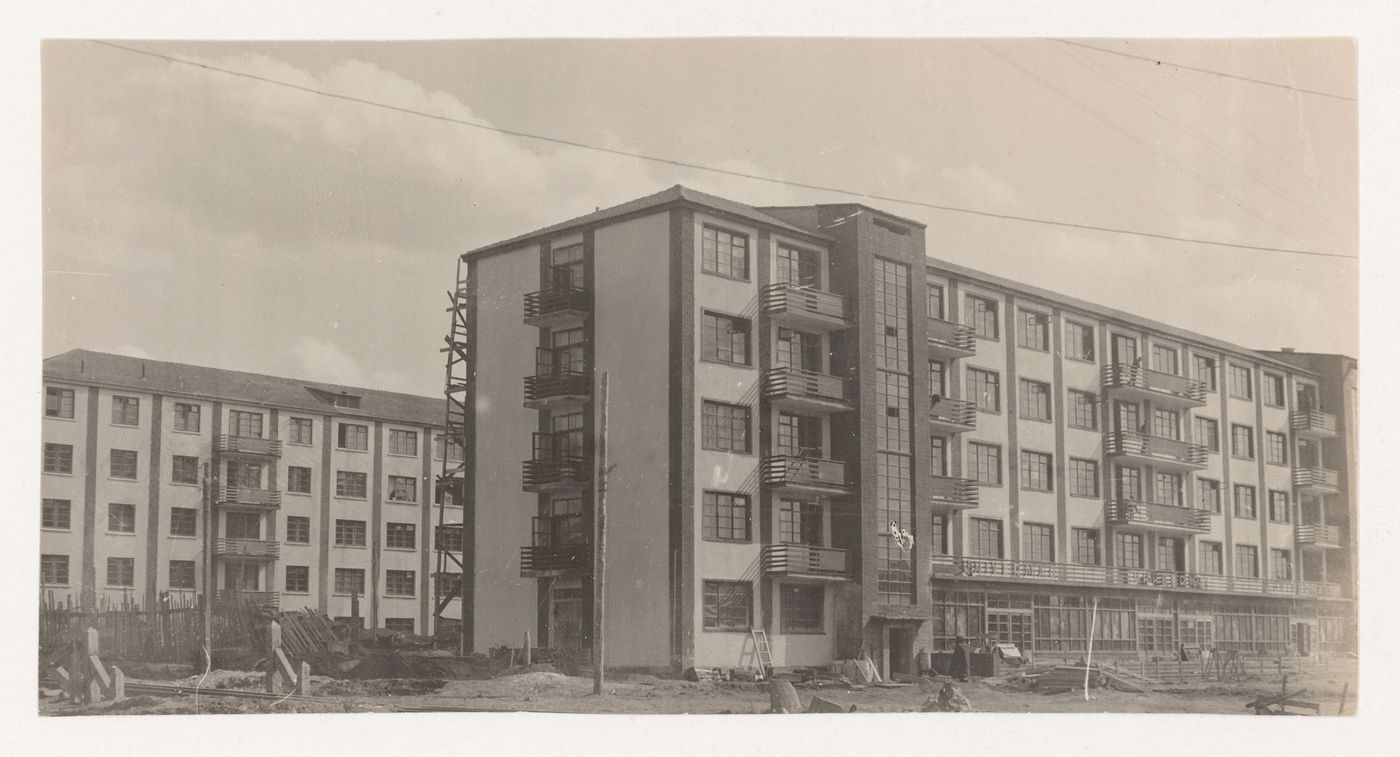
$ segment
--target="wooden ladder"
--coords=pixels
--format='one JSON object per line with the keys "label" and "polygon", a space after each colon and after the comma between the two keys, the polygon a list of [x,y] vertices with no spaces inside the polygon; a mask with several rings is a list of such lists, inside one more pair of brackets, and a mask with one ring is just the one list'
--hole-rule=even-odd
{"label": "wooden ladder", "polygon": [[772,672],[772,661],[771,650],[766,630],[760,627],[751,627],[751,634],[755,647],[755,655],[759,663],[760,672],[766,679]]}

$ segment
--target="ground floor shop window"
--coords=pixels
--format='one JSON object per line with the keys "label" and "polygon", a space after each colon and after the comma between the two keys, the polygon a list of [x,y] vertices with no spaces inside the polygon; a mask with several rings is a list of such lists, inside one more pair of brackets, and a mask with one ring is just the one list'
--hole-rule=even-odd
{"label": "ground floor shop window", "polygon": [[804,585],[782,585],[780,589],[781,615],[780,629],[782,633],[824,633],[824,587]]}

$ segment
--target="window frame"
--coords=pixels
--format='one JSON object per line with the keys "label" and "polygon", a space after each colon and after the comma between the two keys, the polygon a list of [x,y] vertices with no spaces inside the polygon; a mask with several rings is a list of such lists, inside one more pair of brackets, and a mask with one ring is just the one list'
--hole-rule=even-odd
{"label": "window frame", "polygon": [[1051,343],[1050,332],[1050,315],[1037,310],[1019,307],[1018,312],[1017,347],[1040,352],[1049,352]]}
{"label": "window frame", "polygon": [[[405,457],[417,457],[419,448],[418,441],[418,432],[411,430],[390,428],[389,435],[388,454],[392,456]],[[400,451],[410,445],[402,444],[407,439],[411,444],[411,451]]]}
{"label": "window frame", "polygon": [[[1101,470],[1098,459],[1070,457],[1068,474],[1069,480],[1069,496],[1098,499],[1100,497],[1101,489]],[[1092,482],[1091,492],[1079,491],[1079,485],[1085,481]],[[1080,475],[1091,468],[1093,474],[1086,476]],[[1090,466],[1082,471],[1081,466]]]}
{"label": "window frame", "polygon": [[[752,543],[752,505],[750,496],[742,493],[714,490],[703,490],[702,495],[702,540],[706,541],[736,543]],[[733,512],[736,508],[735,500],[742,500],[743,537],[722,536],[721,524],[728,522],[732,528],[734,517]],[[728,519],[720,518],[720,512],[725,506],[732,510]],[[727,506],[721,499],[729,499]]]}
{"label": "window frame", "polygon": [[172,410],[172,430],[181,433],[202,433],[202,406],[198,403],[174,402]]}
{"label": "window frame", "polygon": [[[1001,395],[1000,372],[994,370],[972,366],[966,366],[966,385],[976,411],[997,414],[1001,414],[1003,405]],[[983,407],[983,398],[989,396],[993,402],[991,407]],[[979,383],[984,386],[990,386],[992,391],[978,391]],[[979,382],[974,379],[974,373],[985,380]]]}
{"label": "window frame", "polygon": [[1264,406],[1279,408],[1285,407],[1286,382],[1283,376],[1269,371],[1261,371],[1261,399]]}
{"label": "window frame", "polygon": [[[69,586],[71,582],[71,564],[70,554],[42,553],[40,576],[42,586]],[[61,567],[61,577],[58,572]]]}
{"label": "window frame", "polygon": [[[1229,363],[1229,396],[1236,399],[1249,400],[1254,400],[1254,390],[1253,381],[1254,371],[1252,366],[1241,365],[1234,363]],[[1241,377],[1244,383],[1244,394],[1239,393]]]}
{"label": "window frame", "polygon": [[[1258,508],[1257,488],[1253,485],[1236,483],[1232,485],[1232,509],[1233,517],[1249,520],[1257,520],[1259,515]],[[1248,494],[1249,513],[1244,512],[1242,494]]]}
{"label": "window frame", "polygon": [[[105,586],[109,588],[135,588],[135,558],[120,556],[108,556],[106,565]],[[117,579],[123,582],[114,582],[114,565],[119,567]]]}
{"label": "window frame", "polygon": [[[336,483],[335,494],[337,498],[364,500],[368,498],[367,474],[356,471],[336,470]],[[360,493],[358,495],[347,493],[344,484],[356,480],[354,477],[358,477]]]}
{"label": "window frame", "polygon": [[[700,336],[700,361],[704,362],[737,367],[752,367],[753,363],[754,331],[751,319],[710,309],[702,309]],[[729,358],[722,357],[726,351],[721,349],[722,341],[720,331],[721,322],[729,322],[729,330],[722,336],[727,337]],[[732,359],[735,352],[734,338],[737,333],[743,336],[742,353],[742,360]],[[710,321],[714,322],[712,343],[708,334]],[[742,326],[742,331],[734,331],[736,325]],[[713,345],[713,354],[709,353]]]}
{"label": "window frame", "polygon": [[[755,446],[753,440],[753,411],[749,405],[739,404],[702,398],[702,423],[701,450],[738,454],[751,455]],[[743,448],[739,449],[732,446],[734,436],[733,432],[738,428],[735,424],[736,420],[734,416],[737,411],[742,411]],[[723,438],[730,439],[731,447],[717,446],[721,439],[718,432],[722,426],[728,428],[729,434]],[[707,434],[709,428],[706,411],[712,408],[716,410],[714,427],[714,434]],[[720,409],[725,411],[723,415],[717,414]],[[726,423],[720,424],[721,418]]]}
{"label": "window frame", "polygon": [[[57,498],[41,498],[41,528],[46,530],[65,531],[72,531],[72,500]],[[61,514],[61,518],[57,517]]]}
{"label": "window frame", "polygon": [[[108,477],[113,480],[132,481],[139,480],[140,467],[138,450],[109,449],[109,470]],[[118,475],[118,452],[122,455],[123,462],[120,469],[122,473],[128,469],[125,461],[129,459],[131,475]]]}
{"label": "window frame", "polygon": [[[1054,453],[1022,448],[1019,454],[1019,481],[1021,490],[1049,493],[1053,493],[1055,488]],[[1043,469],[1044,478],[1043,485],[1038,485],[1034,483]]]}
{"label": "window frame", "polygon": [[[389,475],[387,482],[388,493],[386,497],[387,502],[398,504],[415,504],[419,502],[418,479],[411,476]],[[398,498],[399,486],[407,486],[406,494],[410,495],[408,499]]]}
{"label": "window frame", "polygon": [[[314,434],[315,424],[313,419],[294,416],[289,418],[288,433],[288,444],[300,446],[314,446]],[[302,433],[303,429],[305,431],[304,442]]]}
{"label": "window frame", "polygon": [[[285,565],[284,576],[283,591],[287,593],[298,594],[309,594],[310,580],[310,565]],[[294,588],[293,583],[293,571],[297,571],[300,579],[297,583],[298,588]]]}
{"label": "window frame", "polygon": [[416,524],[405,522],[385,522],[384,549],[397,550],[416,551],[418,547]]}
{"label": "window frame", "polygon": [[[308,466],[288,466],[287,470],[286,489],[287,493],[294,494],[304,494],[308,495],[312,493],[312,468]],[[303,474],[305,478],[305,488],[294,488],[295,483],[299,483],[295,479]]]}
{"label": "window frame", "polygon": [[[1065,335],[1066,348],[1064,352],[1067,359],[1091,363],[1096,362],[1097,346],[1094,326],[1077,320],[1065,319],[1066,326]],[[1087,345],[1087,354],[1083,354],[1081,349]],[[1076,330],[1081,330],[1077,335]],[[1087,342],[1083,341],[1087,337]]]}
{"label": "window frame", "polygon": [[[169,559],[167,569],[167,582],[170,588],[176,590],[193,590],[197,588],[197,565],[195,560],[185,560]],[[176,584],[176,568],[178,564],[182,573],[188,571],[188,584]]]}
{"label": "window frame", "polygon": [[[347,596],[354,595],[365,596],[365,581],[366,573],[364,568],[357,568],[335,567],[333,575],[333,594]],[[353,578],[358,585],[357,590],[343,588],[343,583],[348,583]]]}
{"label": "window frame", "polygon": [[43,473],[57,475],[73,475],[73,459],[74,445],[60,443],[44,442]]}
{"label": "window frame", "polygon": [[[978,484],[984,486],[1002,486],[1004,482],[1002,445],[990,442],[976,441],[968,441],[968,459],[971,464],[970,471],[973,475],[973,480]],[[982,468],[977,452],[979,449],[988,451],[994,459],[994,464],[991,469],[995,473],[994,480],[986,480],[981,478]]]}
{"label": "window frame", "polygon": [[[340,451],[369,452],[369,427],[365,424],[359,424],[342,421],[337,421],[336,449]],[[347,446],[347,442],[361,442],[362,439],[363,446]],[[356,438],[351,439],[347,437],[347,430]]]}
{"label": "window frame", "polygon": [[[1214,393],[1218,391],[1218,362],[1214,357],[1192,353],[1191,359],[1193,378],[1202,384],[1207,392]],[[1201,370],[1204,364],[1208,364],[1209,370],[1204,372]]]}
{"label": "window frame", "polygon": [[[1254,427],[1245,424],[1231,423],[1231,441],[1230,450],[1232,458],[1254,461],[1257,453]],[[1245,454],[1241,454],[1239,450],[1241,438],[1236,435],[1240,432],[1245,432],[1248,448]]]}
{"label": "window frame", "polygon": [[[1203,540],[1199,542],[1200,548],[1198,552],[1198,572],[1204,575],[1212,575],[1221,576],[1225,575],[1225,567],[1223,545],[1221,541]],[[1206,559],[1208,554],[1214,559]]]}
{"label": "window frame", "polygon": [[[1267,489],[1267,511],[1266,516],[1270,522],[1286,524],[1292,522],[1291,513],[1291,505],[1287,491],[1272,489]],[[1281,513],[1281,517],[1275,516]]]}
{"label": "window frame", "polygon": [[[1000,341],[1000,302],[992,298],[968,293],[964,295],[964,314],[965,324],[971,327],[976,338],[992,341]],[[989,325],[990,333],[983,333],[984,327]],[[981,310],[977,308],[978,303],[983,306]],[[979,318],[979,312],[983,317]]]}
{"label": "window frame", "polygon": [[[748,633],[752,630],[754,618],[753,597],[753,584],[749,581],[715,580],[705,579],[702,583],[702,633]],[[736,623],[732,614],[726,622],[725,610],[738,607],[741,603],[725,596],[726,591],[739,593],[743,596],[744,617],[742,623]]]}
{"label": "window frame", "polygon": [[[1001,519],[980,517],[969,517],[969,539],[968,544],[970,557],[989,559],[1005,559],[1005,528]],[[995,546],[995,554],[981,554],[986,546]],[[984,540],[984,535],[990,539]],[[995,542],[990,541],[994,537]]]}
{"label": "window frame", "polygon": [[[1223,514],[1223,484],[1219,479],[1200,477],[1196,477],[1196,507],[1216,515]],[[1214,492],[1213,502],[1206,502],[1204,494],[1208,488]]]}
{"label": "window frame", "polygon": [[[824,586],[819,584],[806,584],[784,583],[779,585],[780,621],[779,632],[783,634],[806,635],[821,635],[826,633],[826,605],[825,601],[826,591]],[[798,601],[798,595],[808,594],[807,599],[815,598],[815,608],[805,605],[799,613],[793,611],[804,603]],[[798,621],[807,621],[815,617],[815,623]]]}
{"label": "window frame", "polygon": [[[307,516],[289,516],[285,520],[284,532],[286,544],[311,544],[311,518]],[[294,522],[296,527],[294,531]]]}
{"label": "window frame", "polygon": [[111,399],[111,415],[110,424],[115,426],[130,427],[140,427],[140,397],[112,394]]}
{"label": "window frame", "polygon": [[[1021,526],[1022,538],[1022,552],[1021,559],[1028,562],[1051,563],[1056,563],[1055,525],[1051,524],[1034,522],[1023,522]],[[1044,555],[1049,559],[1035,559]],[[1045,555],[1039,554],[1043,546]]]}
{"label": "window frame", "polygon": [[[1200,416],[1192,416],[1192,442],[1204,446],[1209,454],[1221,454],[1221,445],[1218,419]],[[1204,433],[1207,425],[1209,428],[1210,434]]]}
{"label": "window frame", "polygon": [[[1101,533],[1098,528],[1091,528],[1073,527],[1072,532],[1072,555],[1075,565],[1101,565],[1103,556]],[[1083,560],[1086,543],[1093,551],[1093,562],[1087,562]]]}
{"label": "window frame", "polygon": [[[1018,416],[1022,419],[1040,422],[1053,423],[1053,398],[1051,385],[1047,382],[1024,378],[1018,378]],[[1043,411],[1043,415],[1036,415],[1029,412],[1030,408],[1033,404]]]}
{"label": "window frame", "polygon": [[198,508],[172,507],[169,514],[169,522],[168,535],[177,538],[198,538]]}
{"label": "window frame", "polygon": [[[1246,578],[1262,578],[1259,560],[1258,546],[1249,544],[1234,544],[1235,570],[1236,576]],[[1250,559],[1247,564],[1249,569],[1245,570],[1246,563],[1244,559],[1247,555]]]}
{"label": "window frame", "polygon": [[111,534],[136,534],[136,523],[137,517],[136,506],[130,503],[108,502],[108,515],[106,533]]}
{"label": "window frame", "polygon": [[[1068,400],[1069,410],[1067,414],[1067,427],[1093,431],[1099,431],[1098,414],[1098,398],[1094,393],[1071,388],[1068,392]],[[1089,425],[1081,424],[1081,412],[1084,408],[1088,408],[1089,418]]]}
{"label": "window frame", "polygon": [[[199,456],[193,456],[172,454],[171,478],[170,483],[174,485],[193,485],[198,486],[200,482],[200,460]],[[180,477],[182,463],[187,467],[191,464],[193,460],[193,470],[188,472],[193,474],[193,480],[185,480]]]}
{"label": "window frame", "polygon": [[347,548],[363,548],[367,546],[367,522],[363,520],[336,518],[333,524],[333,546]]}
{"label": "window frame", "polygon": [[1265,435],[1266,442],[1265,449],[1265,462],[1270,465],[1289,466],[1288,445],[1287,434],[1265,430]]}
{"label": "window frame", "polygon": [[410,569],[385,569],[384,596],[401,597],[417,597],[417,571]]}
{"label": "window frame", "polygon": [[[730,280],[747,282],[751,280],[753,246],[749,234],[711,223],[702,223],[700,242],[701,273],[707,274]],[[743,269],[742,275],[733,273],[734,256],[733,251],[735,239],[741,239],[743,243],[742,261]],[[721,234],[729,236],[729,253],[726,257],[730,271],[721,271],[720,258],[720,238]],[[712,268],[706,247],[711,240],[706,236],[713,232],[714,259]]]}
{"label": "window frame", "polygon": [[[51,386],[46,386],[45,391],[45,406],[44,417],[50,419],[71,420],[75,419],[75,406],[76,400],[75,390],[70,388]],[[55,407],[51,408],[50,399],[58,399]],[[64,414],[65,399],[68,413]],[[52,408],[55,412],[50,412]]]}

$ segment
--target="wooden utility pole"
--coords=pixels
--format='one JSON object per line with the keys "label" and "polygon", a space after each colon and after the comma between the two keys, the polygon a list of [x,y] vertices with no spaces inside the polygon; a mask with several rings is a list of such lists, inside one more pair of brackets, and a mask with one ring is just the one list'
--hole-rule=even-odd
{"label": "wooden utility pole", "polygon": [[203,526],[202,570],[203,576],[202,621],[202,635],[205,654],[209,657],[208,664],[212,665],[212,605],[214,581],[212,566],[212,554],[213,536],[215,524],[211,507],[212,497],[209,463],[202,463],[203,497],[202,506],[204,519]]}
{"label": "wooden utility pole", "polygon": [[593,581],[593,628],[592,651],[594,674],[593,691],[594,695],[601,695],[603,690],[604,670],[604,619],[606,523],[606,496],[609,471],[607,451],[608,427],[608,375],[605,371],[601,378],[600,399],[601,411],[600,415],[599,460],[596,509],[594,521],[595,543]]}

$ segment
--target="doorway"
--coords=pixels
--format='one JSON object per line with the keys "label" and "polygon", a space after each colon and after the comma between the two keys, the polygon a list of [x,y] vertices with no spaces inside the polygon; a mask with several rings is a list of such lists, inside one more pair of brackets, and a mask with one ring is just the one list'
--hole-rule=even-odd
{"label": "doorway", "polygon": [[915,633],[913,628],[896,626],[887,628],[888,679],[893,680],[895,675],[914,675],[913,664],[913,645]]}

